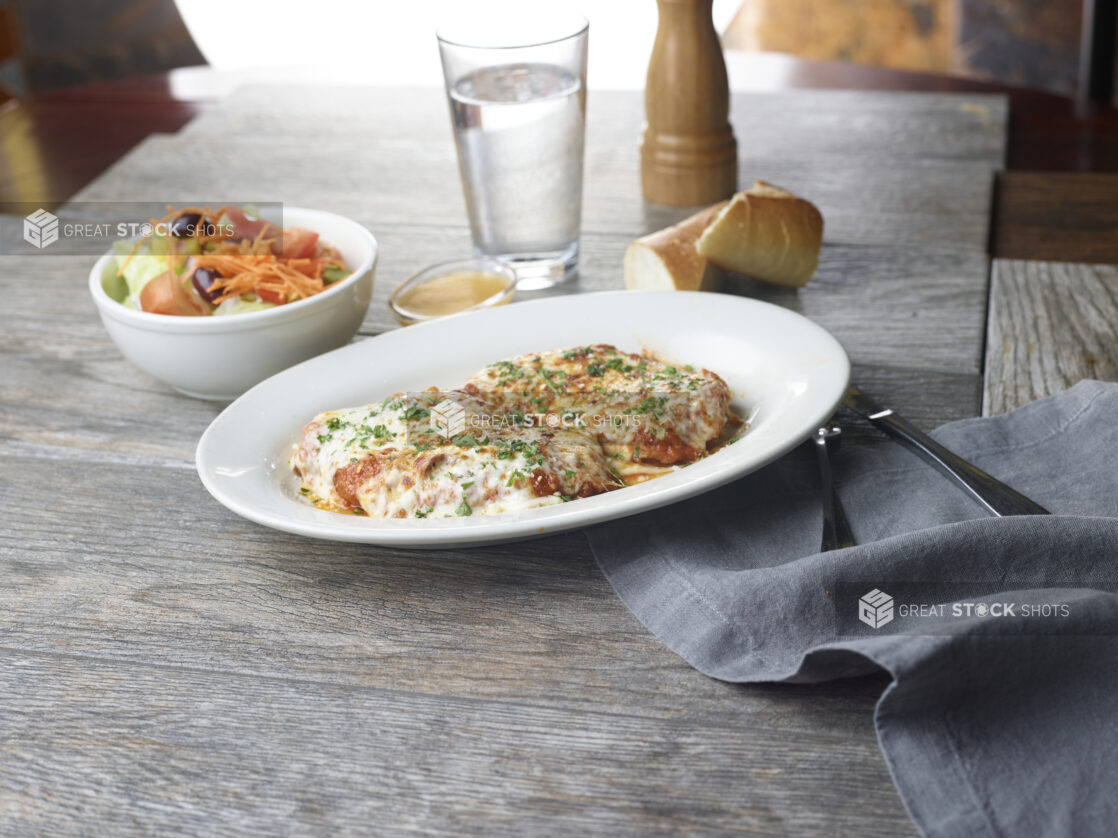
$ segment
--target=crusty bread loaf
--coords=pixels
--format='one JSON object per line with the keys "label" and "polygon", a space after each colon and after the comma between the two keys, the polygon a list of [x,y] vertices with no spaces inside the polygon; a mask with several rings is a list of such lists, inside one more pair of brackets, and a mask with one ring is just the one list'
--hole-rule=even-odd
{"label": "crusty bread loaf", "polygon": [[809,281],[815,272],[822,242],[823,222],[821,214],[813,204],[789,192],[761,181],[756,181],[750,190],[737,194],[700,235],[696,243],[699,254],[720,268],[782,286],[801,287]]}
{"label": "crusty bread loaf", "polygon": [[723,273],[695,249],[698,238],[728,202],[723,202],[707,208],[677,224],[634,241],[627,250],[624,259],[624,279],[627,288],[638,290],[718,290]]}

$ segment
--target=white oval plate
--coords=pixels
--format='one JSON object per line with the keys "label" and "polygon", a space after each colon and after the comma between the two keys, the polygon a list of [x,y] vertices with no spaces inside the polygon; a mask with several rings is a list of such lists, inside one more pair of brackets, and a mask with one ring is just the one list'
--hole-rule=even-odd
{"label": "white oval plate", "polygon": [[[399,329],[343,347],[276,374],[239,397],[214,420],[197,444],[196,463],[203,484],[218,501],[237,514],[268,527],[317,538],[406,547],[453,547],[528,538],[582,527],[660,507],[718,487],[768,464],[803,441],[831,415],[848,385],[850,366],[843,348],[828,332],[800,315],[758,300],[713,293],[619,291],[576,295],[518,303]],[[489,363],[512,355],[606,342],[626,351],[650,350],[664,360],[706,368],[723,376],[732,391],[734,408],[751,426],[740,441],[674,473],[602,495],[529,511],[448,519],[375,519],[317,510],[300,497],[287,460],[304,424],[319,412],[379,401],[392,392],[455,387]]]}

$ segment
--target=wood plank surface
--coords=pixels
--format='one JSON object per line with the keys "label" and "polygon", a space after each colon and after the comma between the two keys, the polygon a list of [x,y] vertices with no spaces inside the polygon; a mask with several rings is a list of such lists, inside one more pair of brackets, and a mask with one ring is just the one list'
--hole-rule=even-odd
{"label": "wood plank surface", "polygon": [[994,262],[992,282],[983,409],[984,415],[999,414],[1037,399],[1053,395],[1086,378],[1118,382],[1118,267],[998,259]]}
{"label": "wood plank surface", "polygon": [[[429,232],[437,243],[444,230],[468,231],[453,142],[449,137],[416,141],[404,147],[398,141],[343,138],[320,144],[293,138],[249,138],[152,136],[76,196],[74,202],[163,201],[169,203],[280,202],[335,211],[358,219],[376,234],[390,226],[411,225]],[[953,249],[986,253],[992,170],[983,164],[929,160],[886,167],[868,157],[772,154],[765,157],[741,157],[739,175],[743,187],[760,178],[799,192],[817,204],[825,218],[824,241],[834,244]],[[583,230],[586,236],[614,233],[632,238],[674,223],[695,210],[652,205],[640,200],[638,156],[633,142],[592,144],[586,149]],[[424,253],[415,253],[417,268],[431,263]],[[410,165],[391,165],[404,154]],[[635,135],[639,120],[630,126]]]}
{"label": "wood plank surface", "polygon": [[[12,489],[6,500],[21,500],[36,510],[0,536],[6,550],[4,610],[0,615],[0,646],[26,652],[67,654],[212,671],[489,700],[654,719],[731,722],[748,720],[747,727],[777,727],[802,734],[860,739],[873,726],[864,713],[872,689],[854,682],[838,684],[838,690],[791,687],[743,688],[700,677],[648,633],[623,606],[597,570],[585,539],[577,533],[530,542],[453,551],[417,552],[308,540],[251,525],[211,501],[195,475],[131,464],[65,462],[36,457],[3,457],[3,467],[25,474],[24,489]],[[78,506],[89,511],[78,521],[64,512]]]}
{"label": "wood plank surface", "polygon": [[[1000,95],[798,90],[731,93],[731,118],[742,157],[841,155],[849,161],[871,155],[898,165],[903,161],[945,159],[997,169],[1004,165],[1007,99]],[[453,145],[445,92],[436,88],[386,88],[249,84],[235,92],[185,127],[183,135],[240,136],[248,137],[297,136],[317,137],[330,144],[344,136],[364,141],[433,142]],[[636,147],[644,115],[642,94],[629,91],[604,91],[591,88],[587,98],[589,144]]]}
{"label": "wood plank surface", "polygon": [[[884,681],[863,679],[810,686],[732,687],[703,677],[659,644],[615,598],[578,533],[495,547],[421,553],[306,540],[253,525],[212,502],[193,471],[193,445],[222,406],[181,397],[124,362],[105,334],[84,288],[91,257],[40,255],[0,258],[0,468],[19,479],[0,482],[0,574],[0,833],[260,833],[265,832],[478,834],[913,834],[872,735],[872,708]],[[744,184],[758,176],[802,191],[822,207],[828,226],[818,277],[798,292],[735,279],[727,289],[801,312],[832,331],[848,347],[858,382],[926,427],[980,411],[988,261],[985,252],[992,172],[1004,157],[1004,99],[812,95],[735,100]],[[376,232],[382,248],[374,299],[359,340],[395,327],[383,303],[394,285],[420,266],[469,252],[470,242],[442,94],[426,99],[406,91],[280,92],[273,88],[240,93],[181,135],[151,138],[77,196],[81,203],[279,200],[346,213]],[[629,240],[688,214],[640,201],[634,143],[640,120],[639,95],[592,95],[581,275],[555,294],[621,288],[620,261]],[[848,423],[852,438],[889,444],[857,422]]]}
{"label": "wood plank surface", "polygon": [[[640,720],[624,714],[589,714],[530,708],[517,703],[441,697],[192,670],[89,660],[76,656],[0,652],[0,700],[5,710],[1,737],[6,769],[0,779],[0,811],[12,834],[62,834],[76,830],[123,836],[190,834],[441,835],[481,834],[499,836],[578,834],[632,835],[725,834],[729,824],[737,834],[911,834],[906,818],[895,803],[878,799],[888,780],[884,768],[865,761],[865,748],[827,736],[798,737],[769,731],[744,739],[740,731],[749,721],[722,724]],[[851,805],[843,812],[818,806],[818,784],[824,780]]]}
{"label": "wood plank surface", "polygon": [[[980,372],[986,286],[986,258],[978,254],[958,254],[942,250],[929,251],[828,246],[823,249],[816,278],[803,289],[779,288],[742,277],[728,277],[724,292],[761,299],[804,314],[832,332],[859,363]],[[10,303],[0,311],[0,321],[12,321],[0,338],[0,346],[35,354],[68,337],[61,334],[44,335],[54,317],[72,318],[79,325],[100,323],[84,286],[94,257],[42,255],[5,258],[5,275],[0,280]],[[468,231],[444,231],[439,237],[411,226],[383,228],[378,237],[381,247],[372,301],[360,332],[370,336],[398,327],[386,305],[389,294],[403,278],[416,269],[415,254],[420,252],[433,261],[452,259],[470,245]],[[623,290],[621,260],[631,238],[617,234],[584,236],[583,266],[576,281],[549,293],[566,293]],[[534,299],[548,294],[524,293],[521,299]],[[52,295],[51,306],[41,306],[45,294]],[[98,339],[94,328],[88,339]]]}
{"label": "wood plank surface", "polygon": [[1118,174],[1075,172],[1004,172],[999,175],[994,216],[993,255],[1002,259],[1118,264]]}
{"label": "wood plank surface", "polygon": [[[475,832],[549,835],[557,828],[647,834],[733,823],[740,832],[845,832],[870,817],[862,835],[907,834],[910,830],[875,749],[870,709],[883,684],[874,678],[814,686],[737,687],[702,677],[653,639],[611,593],[579,533],[518,545],[424,553],[309,541],[254,526],[212,503],[195,476],[143,465],[78,462],[26,457],[5,460],[3,470],[23,477],[0,488],[0,503],[29,510],[0,535],[5,577],[0,624],[0,748],[12,770],[0,773],[0,823],[65,832],[74,817],[95,818],[105,831],[189,833],[195,823],[219,831],[245,817],[263,831],[281,815],[295,826],[362,832],[362,818],[389,807],[383,830],[406,831],[394,818],[411,816],[423,832],[456,828]],[[837,807],[819,798],[820,781],[858,799],[858,809]],[[293,796],[310,807],[291,811],[280,804]],[[66,779],[40,791],[53,773]]]}

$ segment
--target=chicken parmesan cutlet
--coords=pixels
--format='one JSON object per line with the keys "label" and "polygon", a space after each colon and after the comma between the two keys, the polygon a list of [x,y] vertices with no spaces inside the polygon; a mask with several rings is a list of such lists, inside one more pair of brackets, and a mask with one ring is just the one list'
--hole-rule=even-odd
{"label": "chicken parmesan cutlet", "polygon": [[648,356],[623,352],[609,344],[594,345],[528,354],[492,363],[469,379],[463,390],[489,402],[495,409],[514,414],[559,416],[564,426],[583,428],[597,439],[620,474],[653,476],[668,467],[684,465],[705,457],[716,443],[743,423],[730,410],[730,392],[724,380],[709,370],[669,364]]}
{"label": "chicken parmesan cutlet", "polygon": [[428,391],[418,394],[398,393],[377,404],[321,413],[306,425],[290,461],[302,481],[301,493],[321,508],[380,518],[436,518],[499,513],[540,507],[601,493],[624,485],[594,437],[577,429],[501,421],[487,400],[466,391]]}

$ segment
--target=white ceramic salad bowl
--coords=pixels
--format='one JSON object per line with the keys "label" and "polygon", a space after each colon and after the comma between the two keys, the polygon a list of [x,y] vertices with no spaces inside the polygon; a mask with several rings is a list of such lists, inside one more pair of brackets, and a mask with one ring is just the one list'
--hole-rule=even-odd
{"label": "white ceramic salad bowl", "polygon": [[207,399],[231,400],[266,378],[293,365],[348,343],[360,326],[371,300],[378,245],[372,234],[357,222],[328,212],[284,206],[283,227],[299,226],[319,233],[322,240],[336,247],[353,273],[314,296],[266,310],[222,316],[195,317],[154,314],[126,307],[119,289],[114,289],[114,253],[103,255],[92,268],[89,280],[90,291],[108,334],[126,358],[141,369],[186,395]]}

